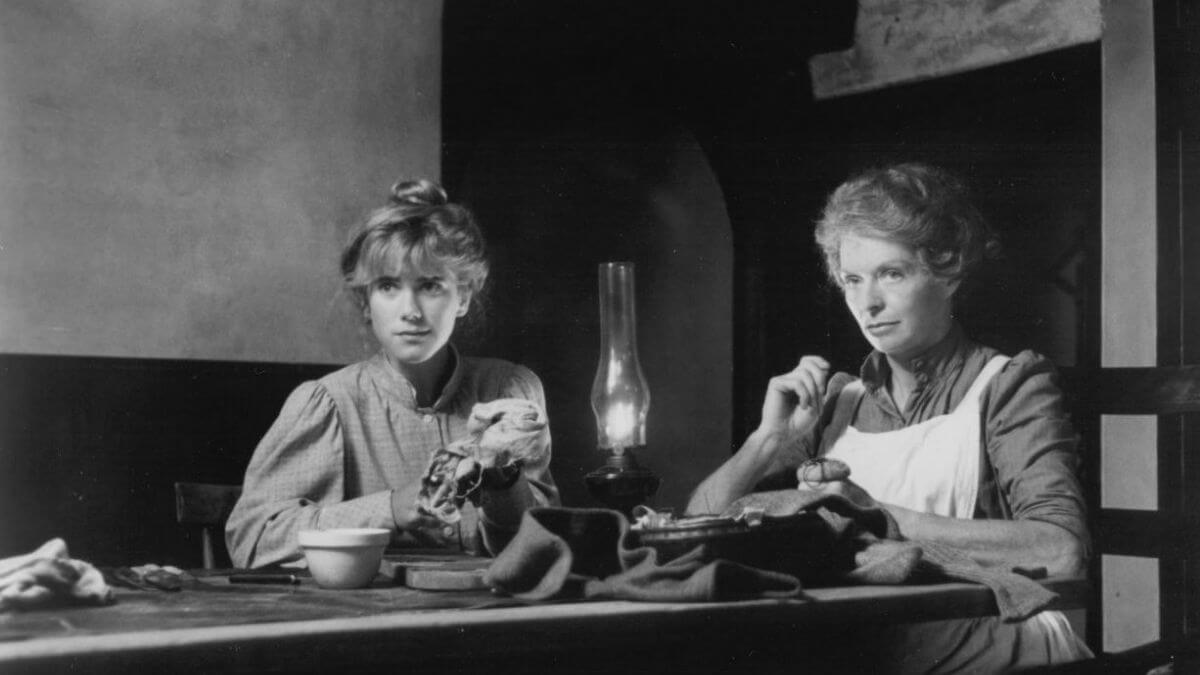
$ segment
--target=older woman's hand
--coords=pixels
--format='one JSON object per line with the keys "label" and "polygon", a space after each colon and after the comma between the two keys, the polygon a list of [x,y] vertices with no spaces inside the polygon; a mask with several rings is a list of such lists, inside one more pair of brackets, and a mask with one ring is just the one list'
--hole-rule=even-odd
{"label": "older woman's hand", "polygon": [[823,493],[840,495],[859,506],[865,508],[880,508],[881,504],[874,499],[866,490],[849,480],[835,481],[819,484],[816,490]]}
{"label": "older woman's hand", "polygon": [[825,393],[830,363],[820,356],[810,355],[802,357],[796,368],[785,374],[774,377],[769,381],[763,405],[759,431],[765,434],[784,432],[790,436],[802,434],[810,430],[819,418]]}
{"label": "older woman's hand", "polygon": [[865,508],[877,508],[881,506],[865,489],[850,480],[850,468],[838,459],[822,459],[806,461],[797,470],[798,488],[829,494],[838,494],[859,506]]}
{"label": "older woman's hand", "polygon": [[863,508],[881,508],[881,504],[874,499],[864,488],[849,480],[838,480],[807,486],[802,485],[800,489],[810,489],[821,493],[841,495],[853,503]]}

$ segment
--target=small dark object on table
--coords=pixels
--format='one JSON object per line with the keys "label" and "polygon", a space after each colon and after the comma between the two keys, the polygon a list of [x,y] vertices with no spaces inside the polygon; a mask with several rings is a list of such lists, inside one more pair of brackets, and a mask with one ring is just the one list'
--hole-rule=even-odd
{"label": "small dark object on table", "polygon": [[272,573],[235,573],[229,575],[229,583],[257,584],[300,584],[300,578],[295,574]]}

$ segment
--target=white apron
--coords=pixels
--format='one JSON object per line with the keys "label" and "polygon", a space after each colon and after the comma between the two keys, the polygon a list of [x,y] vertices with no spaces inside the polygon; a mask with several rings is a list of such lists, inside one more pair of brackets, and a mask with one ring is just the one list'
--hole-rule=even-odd
{"label": "white apron", "polygon": [[[863,433],[849,425],[825,456],[843,461],[850,467],[850,478],[878,501],[925,513],[968,519],[973,518],[978,495],[982,444],[980,398],[989,381],[1010,360],[1007,356],[996,356],[989,361],[954,411],[902,429],[878,433]],[[1064,615],[1056,611],[1043,611],[1027,620],[1013,624],[1001,624],[998,619],[992,622],[997,629],[1017,633],[1011,636],[1034,662],[1048,657],[1051,664],[1091,657],[1090,653],[1073,632]],[[866,390],[860,379],[842,389],[836,406],[855,406]],[[930,653],[931,663],[916,667],[915,671],[936,670],[938,666],[954,669],[956,659]],[[909,633],[911,637],[939,635],[947,621],[920,625]]]}

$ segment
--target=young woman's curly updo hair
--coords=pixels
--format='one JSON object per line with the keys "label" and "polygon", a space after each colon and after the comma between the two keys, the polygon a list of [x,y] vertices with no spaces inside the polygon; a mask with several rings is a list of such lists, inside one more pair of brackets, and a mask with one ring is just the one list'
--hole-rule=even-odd
{"label": "young woman's curly updo hair", "polygon": [[453,281],[471,291],[476,298],[485,284],[488,274],[484,237],[471,212],[463,206],[449,202],[446,191],[436,183],[424,179],[397,182],[392,188],[388,204],[371,212],[352,233],[341,257],[341,269],[345,283],[361,307],[366,307],[368,285],[379,277],[394,275],[399,261],[404,260],[420,269],[439,273],[444,269],[454,276]]}
{"label": "young woman's curly updo hair", "polygon": [[951,173],[932,166],[916,163],[905,163],[866,171],[846,181],[832,193],[817,224],[815,237],[824,254],[828,274],[836,285],[840,285],[839,244],[845,235],[876,237],[908,245],[933,274],[946,278],[967,280],[984,259],[998,248],[998,243],[989,227],[971,200],[965,185]]}

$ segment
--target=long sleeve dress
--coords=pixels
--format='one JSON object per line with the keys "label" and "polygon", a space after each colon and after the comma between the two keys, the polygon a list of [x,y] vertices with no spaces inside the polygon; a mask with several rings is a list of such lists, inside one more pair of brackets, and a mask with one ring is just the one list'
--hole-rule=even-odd
{"label": "long sleeve dress", "polygon": [[[432,406],[418,408],[414,389],[382,353],[297,387],[257,447],[247,468],[242,494],[226,525],[226,540],[235,566],[252,568],[301,559],[297,536],[300,530],[345,527],[396,528],[391,506],[392,492],[419,482],[434,451],[466,435],[466,424],[474,404],[502,398],[524,398],[545,407],[542,383],[530,369],[498,359],[464,357],[452,350],[454,366],[449,382]],[[558,492],[549,471],[549,434],[541,462],[527,462],[516,482],[506,489],[488,492],[477,505],[465,504],[460,523],[422,530],[395,533],[395,545],[454,548],[475,553],[496,553],[511,538],[520,523],[513,517],[530,506],[558,504]]]}
{"label": "long sleeve dress", "polygon": [[[1077,540],[1085,552],[1089,545],[1085,505],[1078,476],[1077,436],[1066,413],[1052,362],[1029,350],[1006,359],[994,349],[969,341],[957,326],[939,345],[913,364],[918,382],[903,411],[897,408],[886,387],[890,373],[886,357],[877,351],[866,358],[858,378],[840,372],[831,379],[819,423],[813,432],[795,442],[769,482],[781,488],[784,480],[795,486],[795,467],[806,458],[831,455],[843,459],[858,457],[868,492],[885,503],[895,503],[924,512],[961,518],[1041,521],[1061,528]],[[872,635],[870,642],[892,672],[1004,672],[1012,668],[1083,658],[1089,654],[1059,613],[1047,611],[1025,622],[1006,624],[993,617],[906,626]],[[961,437],[938,440],[947,430]],[[897,494],[904,494],[906,501],[894,501]],[[853,482],[856,464],[849,462]]]}

